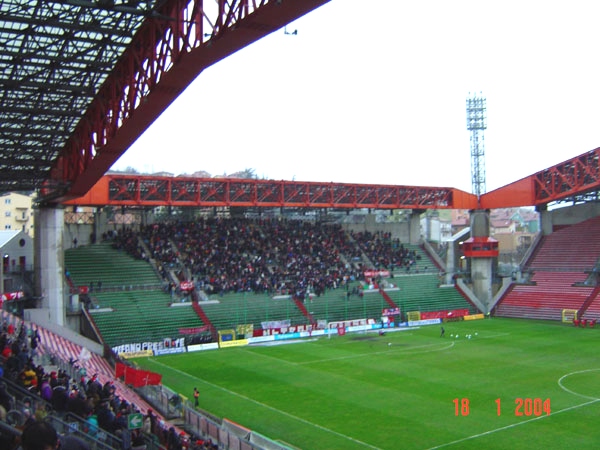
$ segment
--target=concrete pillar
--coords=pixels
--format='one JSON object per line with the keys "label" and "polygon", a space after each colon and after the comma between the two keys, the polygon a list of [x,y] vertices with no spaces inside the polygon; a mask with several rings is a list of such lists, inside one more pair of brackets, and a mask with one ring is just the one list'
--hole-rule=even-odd
{"label": "concrete pillar", "polygon": [[94,208],[93,228],[93,232],[95,236],[96,243],[101,242],[103,233],[106,231],[105,223],[106,225],[106,218],[102,208]]}
{"label": "concrete pillar", "polygon": [[370,213],[366,215],[365,220],[365,230],[369,230],[371,231],[375,230],[377,225],[376,216],[375,214]]}
{"label": "concrete pillar", "polygon": [[490,231],[490,225],[489,210],[471,210],[470,213],[470,219],[471,237],[489,237]]}
{"label": "concrete pillar", "polygon": [[64,249],[63,242],[64,210],[60,205],[51,207],[41,207],[36,210],[35,226],[36,226],[34,245],[35,249],[36,294],[41,298],[41,308],[48,310],[48,321],[64,327],[66,314],[64,304]]}
{"label": "concrete pillar", "polygon": [[409,219],[409,243],[415,245],[420,244],[421,240],[420,217],[424,210],[417,209],[413,209],[410,214]]}
{"label": "concrete pillar", "polygon": [[[481,257],[471,257],[471,276],[473,292],[481,303],[489,307],[492,301],[492,268],[493,258]],[[489,210],[474,210],[470,212],[471,232],[471,237],[489,237],[490,225],[490,217]]]}
{"label": "concrete pillar", "polygon": [[483,305],[487,306],[487,310],[489,311],[492,300],[492,258],[471,258],[471,276],[473,292],[478,299]]}
{"label": "concrete pillar", "polygon": [[454,281],[454,275],[459,271],[466,269],[461,266],[462,254],[460,247],[461,243],[470,236],[470,228],[467,228],[453,235],[451,240],[447,242],[446,268],[445,283],[451,285]]}
{"label": "concrete pillar", "polygon": [[454,241],[449,241],[448,244],[446,256],[446,263],[445,284],[453,284],[453,277],[457,270],[457,264],[456,264],[458,256],[457,254],[458,250],[457,243]]}
{"label": "concrete pillar", "polygon": [[540,218],[540,228],[542,235],[546,236],[552,234],[553,230],[553,221],[552,212],[548,211],[545,205],[544,206],[536,208]]}

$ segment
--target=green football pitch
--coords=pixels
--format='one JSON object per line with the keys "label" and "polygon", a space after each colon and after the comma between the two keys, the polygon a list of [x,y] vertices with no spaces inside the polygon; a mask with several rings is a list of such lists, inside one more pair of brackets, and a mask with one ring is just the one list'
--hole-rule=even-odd
{"label": "green football pitch", "polygon": [[219,417],[225,417],[291,447],[305,449],[593,449],[600,448],[600,328],[579,328],[555,322],[492,318],[485,320],[445,323],[445,337],[440,337],[440,326],[430,326],[386,333],[383,337],[375,333],[351,334],[278,345],[240,347],[136,360],[140,366],[163,374],[163,384],[189,398],[195,386],[200,390],[200,407]]}

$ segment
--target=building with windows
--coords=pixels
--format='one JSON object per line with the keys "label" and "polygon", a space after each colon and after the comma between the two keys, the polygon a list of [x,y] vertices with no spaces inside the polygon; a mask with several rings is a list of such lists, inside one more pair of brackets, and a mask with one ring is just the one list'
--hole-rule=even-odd
{"label": "building with windows", "polygon": [[25,288],[25,274],[33,270],[34,249],[33,240],[29,235],[19,230],[0,230],[0,253],[2,262],[0,266],[0,293],[4,293],[14,291],[23,291]]}
{"label": "building with windows", "polygon": [[4,230],[21,231],[33,237],[34,233],[34,221],[33,208],[34,194],[29,195],[18,193],[7,193],[0,196],[0,230]]}

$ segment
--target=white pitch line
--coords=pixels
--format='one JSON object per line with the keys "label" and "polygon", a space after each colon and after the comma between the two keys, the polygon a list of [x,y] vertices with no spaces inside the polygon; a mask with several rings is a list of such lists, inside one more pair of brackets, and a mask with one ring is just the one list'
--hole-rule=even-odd
{"label": "white pitch line", "polygon": [[600,371],[600,367],[595,369],[589,369],[568,373],[564,375],[558,380],[558,384],[560,388],[569,393],[576,396],[590,400],[600,401],[600,399],[595,397],[585,396],[587,395],[580,394],[565,387],[562,383],[564,379],[570,376],[589,372]]}
{"label": "white pitch line", "polygon": [[353,442],[374,450],[384,450],[377,447],[359,440],[311,422],[307,420],[276,408],[246,396],[214,384],[185,372],[166,365],[154,359],[152,359],[155,363],[175,372],[186,376],[190,378],[201,382],[214,388],[222,391],[260,406],[303,423]]}
{"label": "white pitch line", "polygon": [[[251,354],[254,356],[258,356],[294,366],[299,366],[334,361],[365,357],[383,354],[388,355],[391,353],[409,353],[410,350],[430,347],[440,345],[439,343],[435,344],[429,344],[420,346],[410,347],[411,348],[392,349],[375,352],[355,354],[341,357],[300,362],[293,362],[261,353],[251,352],[246,348],[240,346],[240,350]],[[426,353],[436,351],[441,351],[449,349],[455,345],[454,340],[448,344],[444,344],[444,347],[425,351],[411,352],[414,353]]]}
{"label": "white pitch line", "polygon": [[248,347],[238,347],[239,350],[249,354],[253,356],[258,356],[276,361],[276,362],[281,363],[288,364],[294,366],[296,366],[300,363],[290,361],[272,356],[267,354],[249,351]]}
{"label": "white pitch line", "polygon": [[527,420],[502,427],[496,429],[473,435],[460,439],[433,447],[429,448],[428,450],[434,450],[446,447],[464,442],[470,440],[485,436],[498,432],[517,427],[532,422],[550,417],[554,415],[566,412],[595,403],[600,401],[600,399],[596,399],[577,405],[573,406],[554,412],[549,415],[541,416],[532,418]]}
{"label": "white pitch line", "polygon": [[483,335],[480,335],[476,336],[480,339],[486,339],[499,337],[506,336],[510,335],[512,333],[503,332],[497,333],[493,333],[489,335],[485,334],[485,331]]}

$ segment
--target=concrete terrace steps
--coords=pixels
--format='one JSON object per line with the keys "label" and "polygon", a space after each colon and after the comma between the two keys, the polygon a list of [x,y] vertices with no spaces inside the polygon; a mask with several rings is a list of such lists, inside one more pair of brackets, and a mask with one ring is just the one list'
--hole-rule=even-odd
{"label": "concrete terrace steps", "polygon": [[291,298],[279,299],[274,299],[264,295],[259,295],[252,293],[232,293],[221,296],[211,296],[211,299],[218,298],[219,302],[200,302],[199,305],[217,330],[234,328],[238,324],[252,324],[256,327],[260,327],[260,323],[264,321],[289,320],[295,325],[307,323],[307,319],[297,307]]}
{"label": "concrete terrace steps", "polygon": [[[496,308],[496,315],[501,316],[562,320],[562,309],[580,309],[590,295],[594,287],[583,285],[589,275],[585,272],[596,265],[600,256],[600,216],[556,231],[542,240],[528,268],[534,272],[531,279],[535,284],[515,285],[505,296]],[[595,307],[592,302],[592,310],[591,314],[595,314]]]}
{"label": "concrete terrace steps", "polygon": [[65,270],[69,272],[70,277],[76,286],[88,286],[92,283],[96,285],[101,280],[103,289],[135,285],[139,286],[143,285],[158,286],[162,285],[162,280],[158,277],[149,263],[132,257],[123,251],[113,249],[110,244],[97,244],[65,250]]}
{"label": "concrete terrace steps", "polygon": [[180,328],[196,327],[204,325],[190,304],[171,306],[171,297],[162,291],[129,291],[127,292],[103,292],[97,294],[97,300],[101,307],[98,311],[90,309],[90,314],[101,334],[106,344],[113,346],[123,343],[135,342],[158,341],[168,337],[178,337]]}
{"label": "concrete terrace steps", "polygon": [[562,309],[548,308],[547,307],[535,308],[523,305],[515,306],[517,305],[506,305],[503,310],[502,314],[496,314],[497,316],[513,318],[541,319],[550,320],[562,320]]}
{"label": "concrete terrace steps", "polygon": [[600,286],[596,286],[582,307],[579,311],[580,318],[593,319],[600,320]]}
{"label": "concrete terrace steps", "polygon": [[401,288],[397,291],[388,292],[388,293],[393,302],[401,307],[402,311],[416,311],[427,312],[450,309],[468,309],[475,312],[474,308],[462,295],[454,286],[442,287],[439,284],[439,277],[437,273],[424,275],[418,274],[402,279],[395,278],[390,282],[395,282]]}
{"label": "concrete terrace steps", "polygon": [[583,271],[592,267],[597,263],[600,257],[600,216],[556,231],[549,235],[544,237],[532,260],[528,265],[529,269],[533,270],[547,268],[570,268]]}

